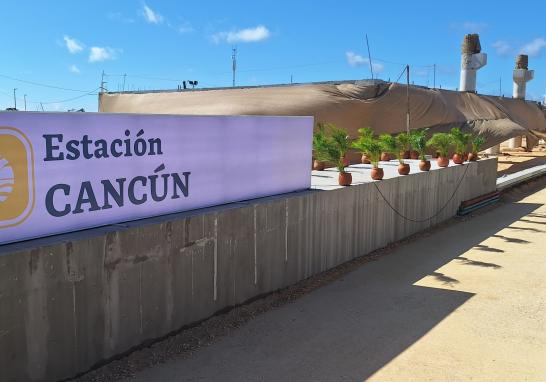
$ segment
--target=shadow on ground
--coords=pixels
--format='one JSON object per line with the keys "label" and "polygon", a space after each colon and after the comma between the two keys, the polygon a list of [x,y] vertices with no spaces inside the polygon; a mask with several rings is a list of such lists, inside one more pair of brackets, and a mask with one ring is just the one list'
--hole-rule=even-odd
{"label": "shadow on ground", "polygon": [[[499,264],[471,260],[461,255],[473,248],[483,251],[510,256],[502,250],[481,243],[489,237],[498,237],[510,243],[525,245],[527,241],[499,235],[499,231],[518,221],[526,221],[525,217],[533,217],[533,223],[544,215],[533,213],[541,204],[517,203],[508,201],[488,212],[463,222],[452,224],[420,239],[398,247],[390,254],[360,268],[294,302],[258,316],[247,324],[209,346],[198,350],[186,359],[176,359],[142,372],[134,379],[139,381],[210,380],[235,381],[290,381],[309,380],[316,381],[365,380],[417,341],[459,307],[473,297],[472,293],[450,290],[458,285],[459,281],[436,270],[455,259],[466,265],[499,269]],[[446,287],[441,289],[413,285],[426,276],[433,277]]]}

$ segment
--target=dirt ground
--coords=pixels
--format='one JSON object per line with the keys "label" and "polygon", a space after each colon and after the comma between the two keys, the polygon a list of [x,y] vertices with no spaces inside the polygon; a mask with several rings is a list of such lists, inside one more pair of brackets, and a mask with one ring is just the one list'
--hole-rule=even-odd
{"label": "dirt ground", "polygon": [[[123,380],[132,377],[139,381],[223,380],[360,380],[371,378],[378,380],[545,380],[546,370],[539,360],[546,356],[545,337],[543,272],[545,263],[540,246],[545,230],[546,176],[504,193],[501,204],[485,208],[469,217],[452,219],[432,229],[303,281],[293,286],[232,310],[110,363],[79,378],[78,382]],[[435,248],[433,257],[428,247]]]}
{"label": "dirt ground", "polygon": [[546,291],[544,284],[546,257],[543,247],[546,219],[546,192],[544,178],[508,191],[499,206],[471,218],[449,224],[428,232],[428,236],[396,246],[386,255],[361,265],[297,299],[258,315],[246,323],[187,355],[136,372],[131,381],[354,381],[546,381]]}
{"label": "dirt ground", "polygon": [[526,152],[522,149],[510,150],[510,149],[501,147],[502,153],[504,155],[498,156],[498,177],[520,171],[527,168],[546,164],[546,145],[540,145],[534,148],[532,152]]}

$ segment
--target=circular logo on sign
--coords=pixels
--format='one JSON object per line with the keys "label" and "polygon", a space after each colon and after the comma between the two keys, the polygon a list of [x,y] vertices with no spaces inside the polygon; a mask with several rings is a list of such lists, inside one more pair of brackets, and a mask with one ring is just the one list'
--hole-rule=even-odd
{"label": "circular logo on sign", "polygon": [[28,138],[20,131],[14,128],[0,126],[0,229],[11,227],[22,223],[30,214],[34,206],[34,163],[32,146]]}
{"label": "circular logo on sign", "polygon": [[5,202],[13,191],[14,181],[15,181],[14,177],[13,170],[7,159],[3,158],[0,153],[0,203]]}

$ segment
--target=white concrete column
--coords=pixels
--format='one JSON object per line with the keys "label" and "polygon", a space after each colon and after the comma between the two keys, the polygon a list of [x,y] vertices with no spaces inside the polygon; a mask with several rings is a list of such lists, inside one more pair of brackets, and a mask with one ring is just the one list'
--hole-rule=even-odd
{"label": "white concrete column", "polygon": [[485,53],[481,53],[481,48],[479,40],[479,35],[475,34],[467,34],[464,38],[461,51],[461,62],[460,83],[459,90],[461,91],[476,92],[476,72],[481,68],[487,64],[487,56]]}
{"label": "white concrete column", "polygon": [[516,149],[522,146],[522,138],[520,135],[519,137],[515,137],[510,139],[507,141],[508,147],[510,149]]}
{"label": "white concrete column", "polygon": [[525,99],[526,95],[526,83],[534,78],[534,70],[522,69],[514,69],[513,74],[513,98],[520,99]]}
{"label": "white concrete column", "polygon": [[476,92],[476,74],[477,70],[486,65],[487,61],[487,55],[484,53],[477,53],[473,54],[462,54],[461,62],[460,85],[460,91]]}
{"label": "white concrete column", "polygon": [[[520,99],[524,100],[526,96],[526,83],[534,78],[534,70],[528,70],[528,55],[518,55],[516,58],[516,66],[513,72],[513,99]],[[516,149],[522,146],[522,136],[512,138],[507,141],[508,147],[510,149]]]}

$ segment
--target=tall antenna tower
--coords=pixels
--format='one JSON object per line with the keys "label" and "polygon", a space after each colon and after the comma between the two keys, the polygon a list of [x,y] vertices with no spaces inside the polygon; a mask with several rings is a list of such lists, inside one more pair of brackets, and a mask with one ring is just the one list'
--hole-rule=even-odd
{"label": "tall antenna tower", "polygon": [[103,69],[101,76],[100,93],[106,92],[106,82],[104,80],[106,74],[105,73]]}
{"label": "tall antenna tower", "polygon": [[237,58],[237,48],[235,47],[233,48],[232,49],[232,86],[235,87],[236,77]]}
{"label": "tall antenna tower", "polygon": [[374,77],[373,68],[373,64],[371,58],[369,43],[367,34],[365,35],[366,39],[366,42],[368,54],[369,63],[371,75],[371,78],[373,81]]}

